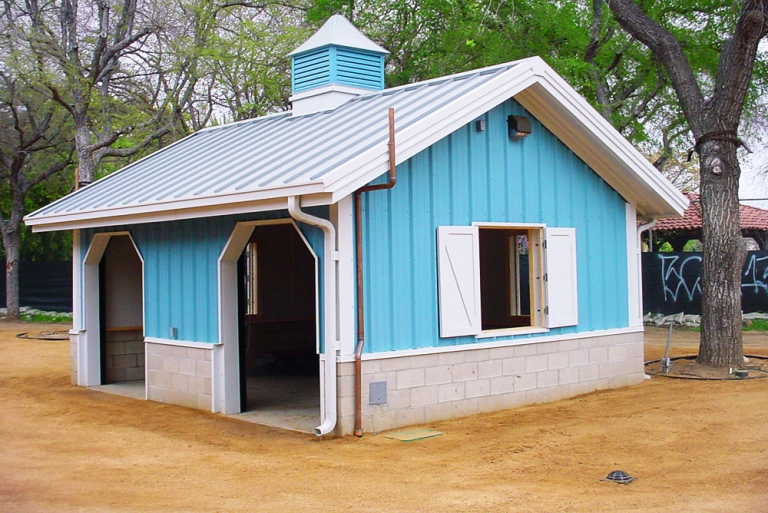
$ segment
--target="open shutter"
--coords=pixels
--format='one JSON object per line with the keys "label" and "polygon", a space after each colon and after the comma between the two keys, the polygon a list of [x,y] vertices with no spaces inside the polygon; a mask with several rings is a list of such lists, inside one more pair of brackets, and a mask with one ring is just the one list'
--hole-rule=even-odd
{"label": "open shutter", "polygon": [[546,304],[546,327],[551,328],[566,326],[578,325],[577,271],[576,250],[576,236],[574,228],[545,228],[545,242]]}
{"label": "open shutter", "polygon": [[438,285],[440,328],[440,337],[449,337],[479,334],[481,329],[480,290],[479,246],[479,231],[477,226],[440,226],[438,230],[437,238],[438,248]]}

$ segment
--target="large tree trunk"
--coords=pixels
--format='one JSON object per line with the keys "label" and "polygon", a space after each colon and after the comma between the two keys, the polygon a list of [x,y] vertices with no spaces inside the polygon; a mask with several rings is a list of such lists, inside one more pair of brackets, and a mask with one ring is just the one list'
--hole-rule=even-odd
{"label": "large tree trunk", "polygon": [[11,227],[9,221],[2,231],[3,237],[3,242],[6,258],[6,298],[7,318],[12,319],[20,319],[19,268],[20,238],[19,226]]}
{"label": "large tree trunk", "polygon": [[701,161],[700,175],[703,224],[702,307],[701,341],[697,361],[702,364],[714,367],[738,366],[743,363],[743,352],[741,314],[741,271],[746,255],[746,248],[742,240],[739,215],[738,186],[740,171],[736,153],[737,143],[731,140],[712,140],[701,143],[699,150]]}
{"label": "large tree trunk", "polygon": [[740,173],[736,150],[740,143],[737,133],[756,58],[759,43],[768,33],[768,0],[740,0],[741,12],[730,34],[724,34],[711,98],[705,98],[696,75],[688,62],[684,48],[675,36],[645,14],[633,0],[606,0],[623,29],[638,39],[657,56],[667,72],[694,138],[699,155],[704,247],[702,266],[702,333],[698,362],[715,367],[736,366],[743,362],[743,346],[741,332],[741,291],[740,274],[746,254],[741,238],[739,219],[738,184]]}

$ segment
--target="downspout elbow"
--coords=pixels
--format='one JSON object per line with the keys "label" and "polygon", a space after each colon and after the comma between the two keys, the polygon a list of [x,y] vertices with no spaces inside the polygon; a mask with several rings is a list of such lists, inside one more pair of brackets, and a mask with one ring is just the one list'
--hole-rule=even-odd
{"label": "downspout elbow", "polygon": [[658,223],[658,219],[652,219],[652,220],[646,223],[642,224],[637,227],[637,234],[639,238],[643,231],[645,231],[649,229],[651,229]]}
{"label": "downspout elbow", "polygon": [[324,246],[328,253],[326,263],[325,284],[325,326],[324,349],[325,360],[323,370],[324,389],[323,394],[323,422],[313,430],[315,435],[322,436],[329,434],[335,429],[338,417],[336,400],[336,356],[335,347],[338,333],[337,329],[336,308],[336,282],[337,278],[336,265],[338,258],[338,249],[336,245],[336,229],[331,221],[310,214],[301,210],[299,198],[291,195],[287,200],[288,211],[293,219],[322,229],[324,234]]}

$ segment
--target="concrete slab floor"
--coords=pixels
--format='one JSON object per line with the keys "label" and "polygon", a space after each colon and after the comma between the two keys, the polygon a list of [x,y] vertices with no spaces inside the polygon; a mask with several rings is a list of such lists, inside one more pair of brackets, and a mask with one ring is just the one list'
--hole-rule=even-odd
{"label": "concrete slab floor", "polygon": [[302,432],[311,433],[320,423],[320,397],[319,378],[315,376],[275,375],[247,377],[247,392],[248,402],[247,411],[231,416],[239,419],[264,425]]}
{"label": "concrete slab floor", "polygon": [[[247,377],[248,399],[247,411],[230,416],[244,421],[301,432],[310,433],[320,424],[320,399],[319,378],[315,376],[270,375],[270,376]],[[147,399],[145,381],[131,381],[88,387],[96,391],[143,400]]]}
{"label": "concrete slab floor", "polygon": [[145,380],[139,381],[132,381],[115,383],[89,387],[88,388],[93,390],[142,400],[146,399],[146,391]]}

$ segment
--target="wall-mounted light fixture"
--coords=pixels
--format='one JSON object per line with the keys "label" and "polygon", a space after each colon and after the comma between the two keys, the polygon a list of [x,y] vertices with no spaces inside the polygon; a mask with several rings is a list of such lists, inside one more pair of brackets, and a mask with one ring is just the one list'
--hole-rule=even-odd
{"label": "wall-mounted light fixture", "polygon": [[507,119],[509,137],[514,140],[517,139],[521,139],[531,134],[531,124],[528,118],[524,116],[516,116],[510,115]]}

